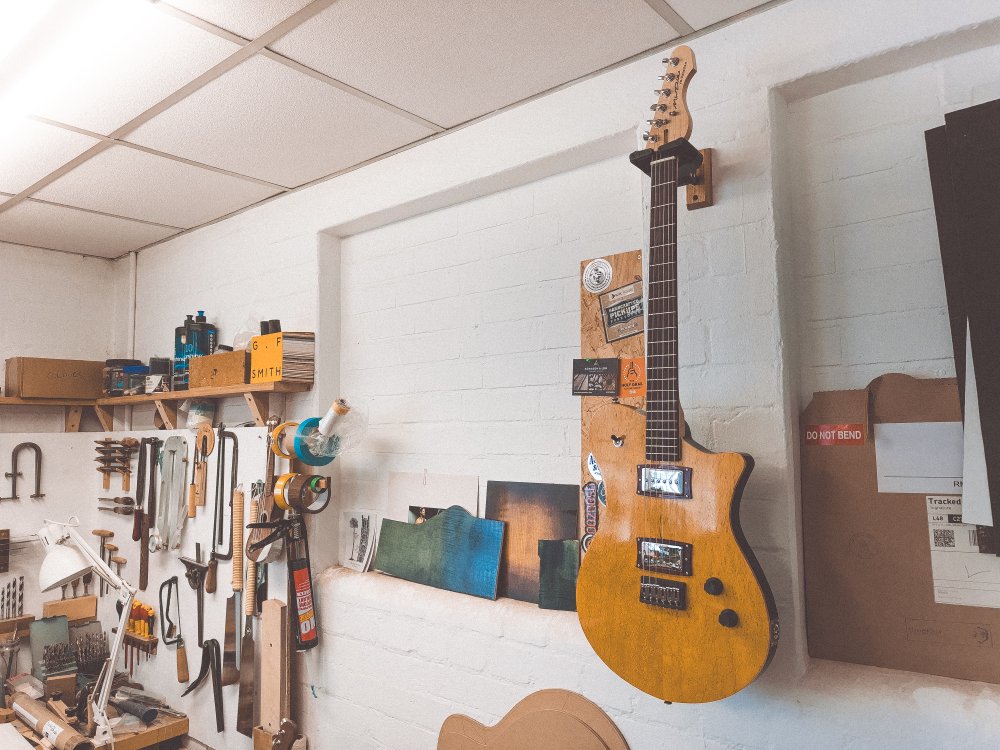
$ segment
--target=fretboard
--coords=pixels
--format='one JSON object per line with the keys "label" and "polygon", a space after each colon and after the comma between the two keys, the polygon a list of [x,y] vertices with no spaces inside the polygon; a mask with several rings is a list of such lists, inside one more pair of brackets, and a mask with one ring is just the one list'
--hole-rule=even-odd
{"label": "fretboard", "polygon": [[648,276],[648,308],[646,338],[647,411],[646,424],[646,459],[652,461],[667,462],[679,460],[681,434],[678,416],[679,409],[678,382],[676,197],[678,169],[676,157],[658,159],[655,155],[651,164],[651,201]]}

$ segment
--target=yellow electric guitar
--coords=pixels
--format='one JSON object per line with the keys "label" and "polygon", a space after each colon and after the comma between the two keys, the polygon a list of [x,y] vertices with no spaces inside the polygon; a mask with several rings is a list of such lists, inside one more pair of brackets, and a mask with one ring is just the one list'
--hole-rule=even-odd
{"label": "yellow electric guitar", "polygon": [[749,454],[712,453],[691,441],[678,399],[677,226],[677,186],[691,181],[702,155],[687,141],[692,127],[685,93],[696,68],[692,50],[682,45],[670,55],[646,138],[648,147],[631,155],[631,160],[651,177],[651,207],[646,336],[647,395],[645,412],[609,401],[593,413],[582,440],[592,471],[604,480],[607,504],[580,569],[577,590],[578,615],[587,639],[601,659],[623,679],[645,692],[666,701],[699,703],[722,699],[744,688],[760,674],[772,657],[778,643],[778,615],[768,585],[739,525],[739,499],[754,463]]}

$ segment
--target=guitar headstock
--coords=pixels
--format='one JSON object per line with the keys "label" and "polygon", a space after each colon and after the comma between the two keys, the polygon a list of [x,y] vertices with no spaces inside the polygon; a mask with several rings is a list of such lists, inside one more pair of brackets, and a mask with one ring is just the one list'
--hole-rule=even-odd
{"label": "guitar headstock", "polygon": [[666,65],[665,74],[661,77],[661,87],[656,90],[658,101],[650,107],[651,115],[648,131],[643,136],[647,144],[647,148],[656,149],[666,143],[679,138],[689,138],[692,131],[692,117],[686,101],[687,90],[690,80],[697,71],[695,57],[690,47],[683,45],[674,49],[663,61]]}

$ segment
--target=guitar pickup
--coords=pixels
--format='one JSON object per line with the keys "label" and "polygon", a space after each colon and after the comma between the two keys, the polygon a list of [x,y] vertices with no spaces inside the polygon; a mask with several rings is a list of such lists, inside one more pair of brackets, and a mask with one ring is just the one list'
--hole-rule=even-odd
{"label": "guitar pickup", "polygon": [[692,544],[670,540],[650,538],[637,538],[637,560],[636,567],[643,570],[677,575],[692,576]]}
{"label": "guitar pickup", "polygon": [[637,477],[636,490],[637,494],[652,497],[690,499],[692,495],[692,471],[691,467],[685,467],[646,464],[637,466]]}
{"label": "guitar pickup", "polygon": [[686,610],[686,584],[682,582],[676,582],[649,576],[642,576],[640,583],[640,602],[667,609],[680,610]]}

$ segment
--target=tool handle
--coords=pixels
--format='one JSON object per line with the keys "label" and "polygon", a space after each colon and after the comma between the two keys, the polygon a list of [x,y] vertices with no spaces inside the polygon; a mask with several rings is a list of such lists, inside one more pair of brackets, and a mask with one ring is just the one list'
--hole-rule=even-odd
{"label": "tool handle", "polygon": [[187,518],[194,518],[196,515],[196,485],[193,480],[189,486],[188,497]]}
{"label": "tool handle", "polygon": [[217,586],[217,574],[218,562],[216,558],[212,557],[208,563],[204,584],[205,593],[211,594],[215,593]]}
{"label": "tool handle", "polygon": [[206,506],[207,484],[207,462],[203,459],[196,468],[197,482],[196,502],[199,507]]}
{"label": "tool handle", "polygon": [[[244,612],[245,616],[249,617],[254,615],[256,611],[256,576],[257,564],[252,558],[248,557],[246,567],[246,584],[244,592]],[[251,499],[249,523],[253,524],[258,522],[259,518],[259,503],[257,499]]]}
{"label": "tool handle", "polygon": [[186,648],[182,640],[177,647],[176,656],[177,679],[179,683],[185,683],[189,681],[188,663],[187,659]]}
{"label": "tool handle", "polygon": [[131,536],[132,540],[138,542],[141,538],[141,529],[143,513],[140,509],[136,508],[133,517],[134,521]]}
{"label": "tool handle", "polygon": [[234,592],[243,591],[243,559],[244,529],[244,507],[245,499],[243,489],[239,487],[233,490],[232,501],[232,547],[233,553],[232,576],[232,587]]}

